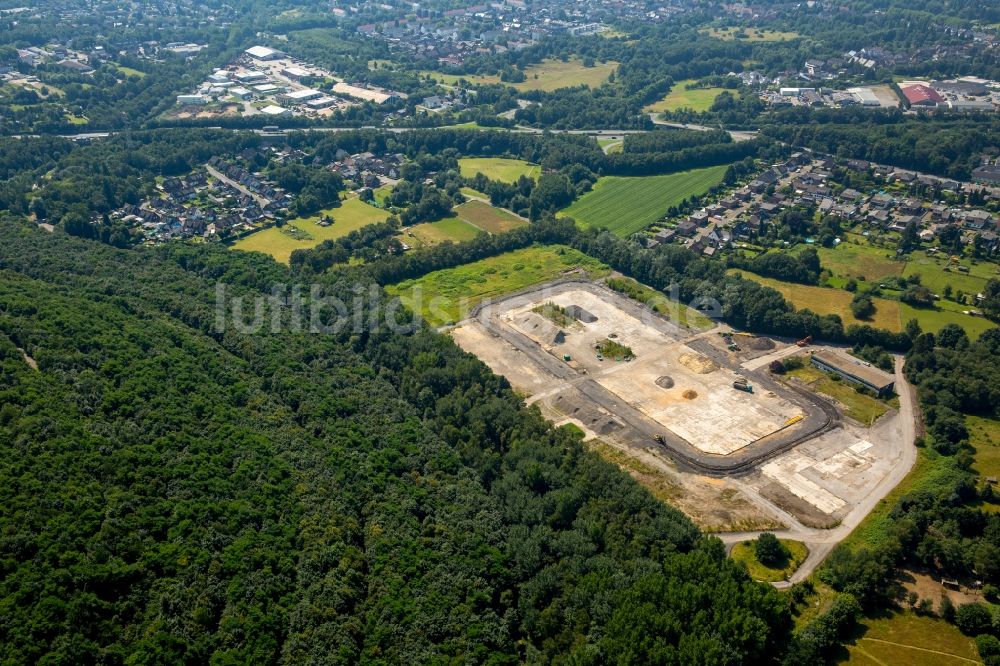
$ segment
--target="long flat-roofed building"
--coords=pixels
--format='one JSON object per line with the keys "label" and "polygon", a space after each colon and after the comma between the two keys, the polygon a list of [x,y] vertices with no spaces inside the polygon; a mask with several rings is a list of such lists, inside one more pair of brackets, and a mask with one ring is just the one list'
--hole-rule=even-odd
{"label": "long flat-roofed building", "polygon": [[336,93],[357,99],[374,102],[377,104],[382,104],[394,98],[396,95],[351,85],[344,82],[339,82],[334,85],[333,90]]}
{"label": "long flat-roofed building", "polygon": [[312,89],[302,89],[284,93],[282,96],[283,101],[294,104],[303,103],[313,99],[316,99],[324,96],[322,92]]}
{"label": "long flat-roofed building", "polygon": [[246,49],[245,53],[257,60],[270,60],[278,58],[284,55],[279,51],[263,46],[254,46]]}
{"label": "long flat-roofed building", "polygon": [[894,387],[894,377],[864,361],[838,352],[817,351],[812,354],[812,364],[825,371],[835,373],[847,380],[865,387],[871,390],[880,396],[891,395]]}

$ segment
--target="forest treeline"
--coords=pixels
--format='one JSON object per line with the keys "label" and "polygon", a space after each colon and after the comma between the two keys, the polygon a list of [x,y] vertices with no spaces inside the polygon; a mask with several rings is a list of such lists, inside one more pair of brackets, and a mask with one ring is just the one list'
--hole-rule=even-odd
{"label": "forest treeline", "polygon": [[[586,451],[575,434],[551,426],[484,365],[432,330],[397,332],[381,326],[320,336],[286,327],[252,333],[216,329],[216,282],[223,281],[230,297],[263,297],[295,275],[261,255],[182,245],[127,250],[35,230],[5,218],[0,225],[0,486],[4,543],[0,584],[0,659],[9,663],[391,663],[441,661],[514,663],[570,659],[579,663],[764,662],[782,653],[790,630],[789,608],[774,589],[751,581],[745,570],[727,559],[720,541],[703,538],[683,515],[656,500],[622,472]],[[340,273],[318,278],[326,293],[352,300],[356,283]]]}
{"label": "forest treeline", "polygon": [[763,134],[793,145],[845,158],[861,159],[956,179],[970,180],[972,170],[979,164],[985,152],[996,147],[1000,124],[995,114],[958,116],[947,114],[915,118],[898,111],[874,112],[862,109],[812,109],[800,107],[777,112],[762,129]]}

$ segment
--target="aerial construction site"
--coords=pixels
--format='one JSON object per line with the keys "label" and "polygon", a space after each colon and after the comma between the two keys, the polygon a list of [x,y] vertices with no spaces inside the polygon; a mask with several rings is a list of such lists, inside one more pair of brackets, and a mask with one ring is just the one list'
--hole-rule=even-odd
{"label": "aerial construction site", "polygon": [[900,407],[867,424],[845,417],[836,401],[803,383],[770,373],[771,361],[809,354],[797,344],[735,333],[723,325],[695,331],[599,283],[572,279],[537,286],[477,307],[450,332],[458,344],[487,363],[555,424],[575,424],[593,446],[653,490],[658,496],[688,513],[702,528],[721,533],[726,542],[748,538],[753,531],[768,529],[811,543],[811,558],[817,561],[890,490],[912,464],[912,421],[909,395],[900,395]]}

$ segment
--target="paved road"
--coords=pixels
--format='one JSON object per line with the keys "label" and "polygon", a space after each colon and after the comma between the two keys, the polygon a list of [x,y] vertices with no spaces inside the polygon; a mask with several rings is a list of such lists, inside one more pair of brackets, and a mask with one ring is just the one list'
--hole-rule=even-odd
{"label": "paved road", "polygon": [[[693,124],[670,122],[659,119],[659,113],[650,113],[649,115],[653,123],[659,126],[670,127],[678,129],[683,129],[706,132],[718,130],[723,128]],[[734,141],[738,142],[750,140],[756,138],[758,134],[756,131],[749,131],[727,130]]]}
{"label": "paved road", "polygon": [[741,365],[745,370],[752,371],[768,366],[772,362],[776,360],[781,360],[798,352],[806,352],[807,349],[801,348],[794,344],[792,344],[781,348],[769,354],[746,361]]}
{"label": "paved road", "polygon": [[[620,138],[627,134],[645,133],[651,130],[631,129],[553,129],[518,126],[507,130],[514,133],[539,134],[573,134],[612,138]],[[356,131],[364,129],[373,129],[397,133],[402,133],[430,129],[450,129],[447,127],[433,128],[364,126],[362,127],[314,127],[288,128],[266,133],[259,129],[251,129],[254,133],[277,136],[306,131],[327,132],[331,133]],[[76,141],[100,139],[130,131],[141,131],[129,129],[59,135],[60,137]],[[675,123],[654,120],[655,124],[662,127],[669,127],[699,131],[708,131],[719,129],[705,126]],[[735,141],[743,141],[755,138],[757,132],[737,131],[729,131]],[[219,130],[226,129],[236,132],[249,130],[246,128],[224,128],[219,126],[200,128]],[[193,128],[188,126],[168,126],[157,129],[164,130],[187,130]],[[38,138],[39,134],[19,134],[17,135],[8,135],[8,138]]]}
{"label": "paved road", "polygon": [[210,165],[206,164],[206,170],[214,177],[255,200],[262,207],[270,204],[270,200],[263,196],[255,193],[239,183],[226,176]]}
{"label": "paved road", "polygon": [[[847,537],[892,489],[896,487],[911,470],[916,461],[917,451],[914,445],[917,418],[915,392],[903,375],[903,357],[897,357],[895,363],[896,389],[899,395],[900,407],[896,418],[884,419],[872,428],[870,437],[893,444],[889,454],[891,458],[890,473],[871,489],[842,520],[838,526],[828,530],[805,527],[793,517],[779,509],[778,513],[791,528],[773,531],[776,536],[805,542],[810,550],[809,556],[789,580],[774,584],[780,589],[802,581],[812,574],[838,543]],[[716,535],[730,548],[735,543],[755,539],[761,531],[724,533]]]}
{"label": "paved road", "polygon": [[[667,450],[672,460],[683,469],[713,476],[729,476],[751,472],[763,462],[836,427],[839,423],[839,413],[831,403],[804,389],[779,385],[764,373],[747,373],[752,382],[770,390],[783,392],[804,411],[805,417],[800,423],[762,438],[728,455],[711,454],[701,450],[629,404],[594,380],[591,374],[583,374],[544,350],[536,343],[510,326],[497,324],[498,309],[516,307],[527,294],[533,298],[554,288],[568,287],[590,290],[646,324],[655,327],[671,339],[681,339],[684,333],[676,325],[645,307],[604,287],[588,281],[561,281],[531,287],[523,292],[505,298],[498,303],[485,303],[475,308],[471,314],[486,330],[515,347],[552,376],[564,381],[558,389],[573,388],[607,413],[628,425],[628,436],[634,447]],[[734,370],[726,353],[714,346],[706,339],[715,335],[711,330],[683,340],[684,344],[710,358],[719,366]]]}

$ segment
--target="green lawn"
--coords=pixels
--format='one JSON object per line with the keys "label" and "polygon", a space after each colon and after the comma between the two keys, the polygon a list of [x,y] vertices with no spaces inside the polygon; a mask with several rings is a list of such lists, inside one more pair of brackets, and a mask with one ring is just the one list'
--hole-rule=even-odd
{"label": "green lawn", "polygon": [[971,306],[961,305],[947,300],[940,300],[935,302],[935,308],[917,308],[904,303],[900,303],[900,317],[904,323],[915,317],[923,330],[927,332],[936,332],[949,323],[955,323],[961,326],[970,338],[974,340],[983,332],[997,325],[987,319],[963,314],[962,311],[971,309]]}
{"label": "green lawn", "polygon": [[488,201],[489,197],[485,194],[469,187],[460,187],[460,192],[467,197],[471,198],[475,198],[484,199]]}
{"label": "green lawn", "polygon": [[844,406],[845,415],[864,425],[869,425],[888,411],[889,407],[885,402],[858,392],[852,383],[842,380],[834,380],[831,375],[813,366],[806,357],[804,367],[789,371],[787,376],[795,378],[806,384],[813,390],[831,397]]}
{"label": "green lawn", "polygon": [[840,663],[860,665],[927,666],[957,666],[961,664],[981,663],[973,639],[964,635],[953,625],[939,618],[919,615],[908,611],[897,611],[874,618],[863,618],[857,638],[848,645],[848,658]]}
{"label": "green lawn", "polygon": [[432,246],[445,241],[460,242],[471,240],[480,234],[481,230],[458,217],[452,216],[438,221],[418,224],[404,230],[399,237],[403,242],[413,247]]}
{"label": "green lawn", "polygon": [[373,190],[373,196],[376,202],[381,205],[385,205],[385,200],[392,191],[394,186],[386,184]]}
{"label": "green lawn", "polygon": [[326,227],[318,226],[319,214],[305,218],[299,218],[288,221],[287,225],[301,230],[313,238],[306,240],[296,239],[276,227],[254,233],[236,242],[232,247],[237,250],[262,252],[272,255],[278,262],[287,263],[293,250],[313,247],[325,240],[339,238],[367,225],[385,221],[389,215],[384,211],[363,202],[356,198],[351,198],[344,201],[341,206],[324,210],[322,214],[328,215],[334,219],[334,223]]}
{"label": "green lawn", "polygon": [[734,545],[729,556],[735,561],[744,563],[747,567],[749,574],[755,580],[769,582],[786,580],[801,564],[807,557],[809,552],[807,546],[801,542],[792,540],[783,539],[779,541],[790,551],[790,556],[785,567],[779,569],[766,566],[757,559],[753,541],[741,542]]}
{"label": "green lawn", "polygon": [[433,80],[445,85],[453,86],[464,80],[471,85],[478,84],[484,85],[500,83],[499,76],[493,75],[448,74],[434,71],[429,71],[425,70],[417,73],[422,76],[428,76]]}
{"label": "green lawn", "polygon": [[1000,419],[993,419],[974,416],[966,416],[966,422],[970,435],[970,443],[976,449],[974,470],[984,477],[995,477],[1000,479]]}
{"label": "green lawn", "polygon": [[611,61],[604,63],[597,62],[593,67],[584,67],[582,60],[578,58],[571,58],[564,62],[558,59],[545,60],[541,63],[528,67],[525,71],[527,78],[524,82],[512,84],[519,91],[537,90],[542,91],[550,91],[562,88],[583,85],[593,88],[598,87],[605,82],[618,66],[617,62]]}
{"label": "green lawn", "polygon": [[[830,270],[834,275],[846,278],[856,278],[863,277],[869,282],[875,282],[886,277],[900,275],[906,266],[904,262],[897,261],[889,256],[894,253],[887,249],[845,242],[833,248],[816,247],[823,268]],[[810,246],[802,244],[801,249]]]}
{"label": "green lawn", "polygon": [[[519,83],[504,83],[521,91],[537,90],[542,91],[550,91],[560,88],[584,85],[591,87],[598,87],[607,80],[617,67],[618,62],[595,63],[594,67],[586,68],[580,58],[571,58],[564,62],[558,59],[549,59],[525,69],[526,80]],[[502,83],[498,75],[449,74],[427,70],[418,72],[421,75],[430,76],[433,80],[445,85],[455,86],[463,79],[470,84],[493,84]]]}
{"label": "green lawn", "polygon": [[708,111],[717,96],[726,89],[717,87],[686,89],[686,85],[696,83],[693,79],[676,82],[666,96],[660,100],[644,107],[645,112],[655,112],[674,111],[684,108],[699,112]]}
{"label": "green lawn", "polygon": [[488,179],[510,183],[514,183],[523,175],[536,180],[540,174],[540,166],[523,160],[502,158],[460,158],[459,163],[461,175],[466,178],[473,178],[478,173],[483,173]]}
{"label": "green lawn", "polygon": [[895,332],[901,331],[901,305],[898,301],[880,298],[873,298],[877,311],[870,321],[857,320],[851,312],[850,306],[853,295],[844,290],[785,282],[757,275],[747,271],[733,271],[766,286],[774,288],[798,309],[809,309],[818,314],[838,314],[846,327],[855,323],[868,324]]}
{"label": "green lawn", "polygon": [[581,227],[605,227],[620,236],[626,237],[647,227],[661,218],[669,207],[694,194],[702,194],[721,182],[726,170],[726,164],[665,175],[637,177],[600,177],[592,191],[582,196],[559,214],[574,218]]}
{"label": "green lawn", "polygon": [[455,207],[454,210],[458,217],[476,228],[489,233],[503,233],[527,224],[526,221],[505,210],[477,200],[472,200]]}
{"label": "green lawn", "polygon": [[87,118],[81,116],[77,116],[73,114],[65,114],[65,118],[70,124],[77,125],[85,125],[89,122]]}
{"label": "green lawn", "polygon": [[[945,256],[929,256],[921,252],[914,252],[906,266],[904,276],[920,275],[921,282],[935,293],[940,294],[944,291],[945,286],[950,285],[954,291],[962,291],[967,294],[975,294],[981,292],[989,278],[1000,278],[1000,267],[993,263],[979,262],[974,265],[966,259],[954,264]],[[960,272],[957,266],[964,266],[969,272]]]}
{"label": "green lawn", "polygon": [[[725,41],[732,41],[736,40],[750,42],[773,42],[786,41],[797,39],[800,35],[794,32],[778,31],[747,27],[746,28],[732,27],[727,28],[710,28],[702,32],[710,36]],[[741,29],[746,36],[736,37]]]}
{"label": "green lawn", "polygon": [[144,78],[147,74],[145,72],[129,67],[121,65],[116,65],[117,70],[123,74],[127,76],[132,76],[140,78]]}
{"label": "green lawn", "polygon": [[609,270],[604,264],[573,249],[563,246],[533,246],[452,268],[432,272],[420,278],[406,281],[387,287],[389,294],[398,295],[404,304],[415,312],[419,312],[430,325],[437,326],[458,321],[467,316],[470,309],[484,300],[512,292],[534,284],[554,279],[571,270],[582,267],[591,278],[605,275]]}

